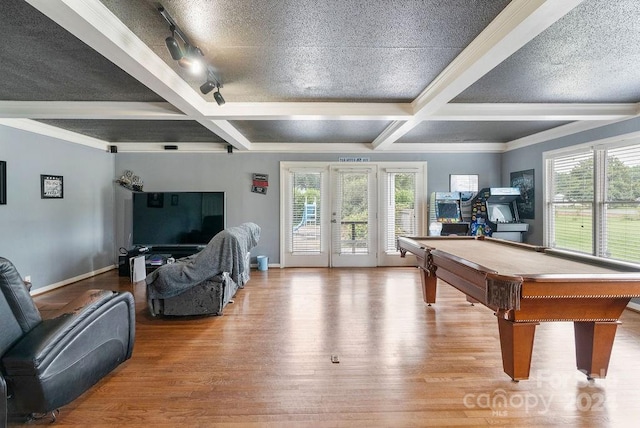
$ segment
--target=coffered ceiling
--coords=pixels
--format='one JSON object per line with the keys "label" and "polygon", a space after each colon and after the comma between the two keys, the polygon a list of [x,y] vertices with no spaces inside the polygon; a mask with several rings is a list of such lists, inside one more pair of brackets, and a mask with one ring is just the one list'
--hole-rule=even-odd
{"label": "coffered ceiling", "polygon": [[[179,151],[225,151],[230,144],[238,151],[277,152],[461,152],[500,152],[638,116],[640,96],[640,2],[636,0],[253,0],[136,0],[3,0],[3,42],[0,47],[0,124],[53,136],[103,149],[116,145],[118,151],[161,151],[165,145],[177,145]],[[172,59],[164,41],[172,32],[158,9],[162,6],[192,43],[199,48],[219,82],[226,104],[220,105],[198,89],[207,76],[190,74]]]}

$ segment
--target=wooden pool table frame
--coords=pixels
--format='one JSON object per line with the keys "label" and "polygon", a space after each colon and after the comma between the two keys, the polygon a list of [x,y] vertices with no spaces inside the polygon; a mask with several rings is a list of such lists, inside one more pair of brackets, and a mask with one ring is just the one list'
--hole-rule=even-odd
{"label": "wooden pool table frame", "polygon": [[[515,247],[523,252],[522,260],[513,261],[522,265],[522,272],[526,272],[526,255],[531,252],[544,253],[552,257],[569,257],[561,252],[543,247],[481,237],[466,237],[400,237],[396,242],[402,258],[409,252],[416,256],[421,273],[423,300],[429,305],[436,303],[436,285],[439,278],[466,294],[469,301],[479,302],[495,311],[498,324],[504,371],[515,381],[529,378],[535,330],[539,322],[560,321],[572,321],[574,326],[577,368],[590,378],[604,378],[607,372],[613,343],[620,316],[632,297],[640,297],[640,270],[633,264],[608,262],[592,257],[580,263],[600,263],[619,272],[604,274],[586,274],[578,272],[571,274],[540,274],[504,275],[497,271],[457,256],[454,251],[438,250],[438,240],[458,240],[462,246],[465,240],[480,239]],[[498,293],[490,291],[494,285],[498,286]]]}

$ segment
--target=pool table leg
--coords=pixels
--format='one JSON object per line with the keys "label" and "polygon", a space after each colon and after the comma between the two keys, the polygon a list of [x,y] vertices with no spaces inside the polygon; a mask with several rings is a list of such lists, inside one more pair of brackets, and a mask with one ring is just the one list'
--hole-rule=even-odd
{"label": "pool table leg", "polygon": [[583,322],[575,321],[574,326],[576,353],[576,361],[578,370],[586,374],[589,379],[594,378],[605,378],[608,368],[612,348],[617,327],[621,323],[617,321],[607,322]]}
{"label": "pool table leg", "polygon": [[436,292],[437,278],[434,274],[430,274],[428,270],[420,268],[421,274],[421,281],[422,285],[423,297],[424,302],[430,306],[431,304],[436,302]]}
{"label": "pool table leg", "polygon": [[529,378],[535,331],[538,322],[531,322],[517,323],[504,318],[501,314],[497,314],[503,364],[504,371],[515,381],[524,380]]}

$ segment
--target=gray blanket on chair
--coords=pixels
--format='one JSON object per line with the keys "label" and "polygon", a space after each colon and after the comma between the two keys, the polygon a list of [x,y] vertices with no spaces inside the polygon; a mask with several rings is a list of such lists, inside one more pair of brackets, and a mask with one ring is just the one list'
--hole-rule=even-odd
{"label": "gray blanket on chair", "polygon": [[248,266],[246,256],[249,251],[257,245],[261,229],[256,223],[245,223],[239,226],[227,228],[215,235],[203,250],[191,256],[177,260],[175,263],[164,265],[149,274],[146,279],[147,289],[147,299],[158,298],[169,298],[175,296],[200,283],[228,271],[230,278],[242,288],[249,278],[250,266]]}

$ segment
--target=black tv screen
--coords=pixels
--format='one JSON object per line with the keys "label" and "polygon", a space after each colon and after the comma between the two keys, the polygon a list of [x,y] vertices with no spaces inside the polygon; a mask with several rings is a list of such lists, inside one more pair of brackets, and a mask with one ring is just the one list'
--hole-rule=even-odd
{"label": "black tv screen", "polygon": [[132,244],[148,246],[157,245],[206,245],[213,236],[225,228],[225,192],[145,192],[133,194],[132,235]]}

